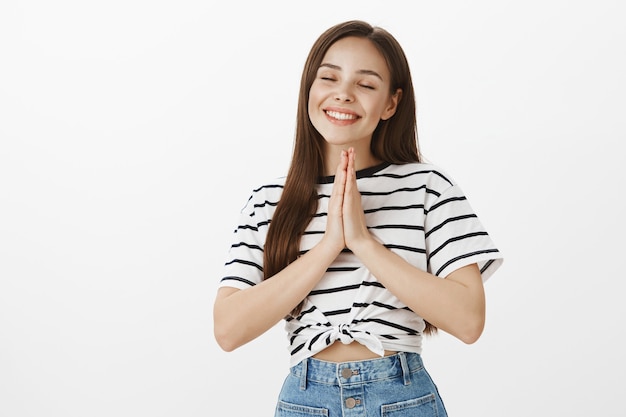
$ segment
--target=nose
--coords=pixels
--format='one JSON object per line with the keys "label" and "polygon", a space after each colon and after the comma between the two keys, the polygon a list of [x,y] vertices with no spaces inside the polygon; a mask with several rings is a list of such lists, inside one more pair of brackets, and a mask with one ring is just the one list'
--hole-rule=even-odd
{"label": "nose", "polygon": [[339,86],[334,96],[335,101],[340,102],[347,103],[352,102],[354,101],[354,97],[349,87],[345,86]]}

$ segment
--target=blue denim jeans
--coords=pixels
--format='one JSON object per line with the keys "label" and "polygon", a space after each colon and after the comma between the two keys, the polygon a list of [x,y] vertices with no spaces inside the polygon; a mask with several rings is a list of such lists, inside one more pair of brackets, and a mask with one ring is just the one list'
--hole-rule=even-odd
{"label": "blue denim jeans", "polygon": [[419,354],[402,352],[383,358],[351,362],[335,363],[308,358],[292,368],[286,378],[279,396],[275,417],[366,417],[446,417],[447,413],[436,387],[426,370]]}

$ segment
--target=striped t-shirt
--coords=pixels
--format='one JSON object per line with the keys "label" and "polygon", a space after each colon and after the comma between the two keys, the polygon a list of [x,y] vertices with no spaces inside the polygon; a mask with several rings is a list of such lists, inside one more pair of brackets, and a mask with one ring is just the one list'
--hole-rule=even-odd
{"label": "striped t-shirt", "polygon": [[[502,257],[457,184],[433,164],[413,163],[400,165],[386,163],[356,172],[368,230],[390,250],[398,254],[414,266],[443,278],[458,268],[474,263],[478,264],[484,281],[502,264]],[[380,283],[354,254],[345,249],[330,266],[317,285],[304,301],[302,311],[297,317],[285,319],[292,365],[319,352],[337,340],[345,343],[360,342],[374,352],[382,355],[385,350],[421,353],[422,333],[425,327],[424,320],[402,303]],[[268,228],[283,189],[284,177],[255,189],[242,212],[228,256],[220,286],[245,289],[255,285],[263,280],[263,250]],[[319,201],[317,211],[301,239],[300,248],[304,254],[319,242],[324,234],[329,200],[334,178],[325,176],[318,183]]]}

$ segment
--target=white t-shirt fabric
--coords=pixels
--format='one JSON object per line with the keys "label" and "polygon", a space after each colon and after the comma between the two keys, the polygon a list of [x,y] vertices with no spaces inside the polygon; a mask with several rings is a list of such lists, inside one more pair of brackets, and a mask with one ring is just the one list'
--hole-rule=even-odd
{"label": "white t-shirt fabric", "polygon": [[[459,268],[477,262],[484,282],[501,266],[503,258],[458,185],[436,165],[421,163],[395,164],[384,163],[357,172],[357,185],[360,192],[367,226],[378,241],[416,267],[443,278]],[[356,341],[382,356],[385,350],[421,353],[425,322],[383,286],[351,251],[345,249],[335,260],[305,300],[300,315],[285,319],[291,366],[319,352],[337,340],[347,344]],[[263,249],[269,225],[283,189],[284,176],[254,189],[241,214],[226,261],[220,286],[233,287],[244,290],[263,281]],[[325,231],[328,204],[333,184],[334,177],[320,178],[317,189],[319,199],[317,211],[301,239],[300,246],[301,253],[308,251],[320,241]]]}

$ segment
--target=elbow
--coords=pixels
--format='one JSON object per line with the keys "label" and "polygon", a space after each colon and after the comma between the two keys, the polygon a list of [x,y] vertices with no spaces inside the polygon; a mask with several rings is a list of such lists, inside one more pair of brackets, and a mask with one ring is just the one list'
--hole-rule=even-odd
{"label": "elbow", "polygon": [[214,328],[214,337],[217,343],[222,350],[226,352],[232,352],[240,346],[236,342],[232,336],[232,332],[230,332],[215,325]]}
{"label": "elbow", "polygon": [[485,328],[485,320],[481,320],[466,326],[466,327],[460,337],[464,344],[470,345],[476,343],[480,337],[483,333],[483,329]]}
{"label": "elbow", "polygon": [[[216,300],[213,310],[213,335],[215,340],[221,349],[226,352],[232,352],[240,346],[242,345],[241,341],[238,335],[240,335],[240,327],[237,322],[223,305],[223,301],[226,297],[224,296]],[[225,289],[220,290],[224,291]]]}
{"label": "elbow", "polygon": [[218,339],[217,340],[218,346],[225,352],[231,352],[235,350],[238,346],[234,344],[225,342]]}
{"label": "elbow", "polygon": [[213,330],[214,338],[221,349],[227,352],[232,352],[240,346],[242,345],[241,341],[238,339],[235,324],[223,317],[216,309],[214,313]]}
{"label": "elbow", "polygon": [[473,344],[479,340],[484,330],[486,318],[486,312],[484,300],[484,295],[481,299],[481,302],[465,310],[465,312],[462,316],[461,324],[459,329],[459,334],[458,338],[467,345]]}
{"label": "elbow", "polygon": [[457,337],[463,342],[468,345],[473,344],[478,341],[483,332],[485,322],[484,317],[472,320],[465,324],[458,332]]}
{"label": "elbow", "polygon": [[459,339],[466,344],[470,345],[473,344],[478,341],[482,333],[482,331],[469,331],[459,336]]}

